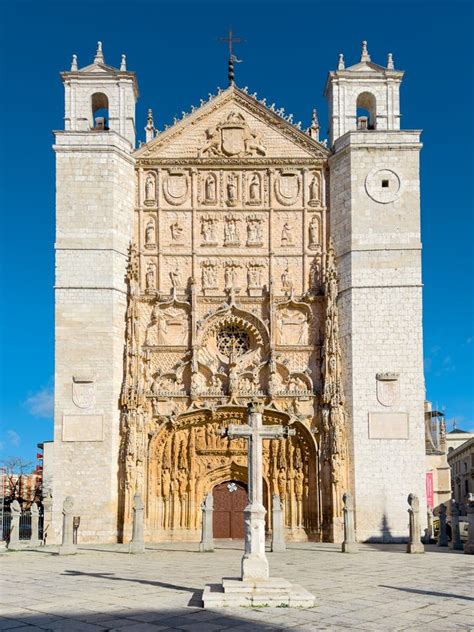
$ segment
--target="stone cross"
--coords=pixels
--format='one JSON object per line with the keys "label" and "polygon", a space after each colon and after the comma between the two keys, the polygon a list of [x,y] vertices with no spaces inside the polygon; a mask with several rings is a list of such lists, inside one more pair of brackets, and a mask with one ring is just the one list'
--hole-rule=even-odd
{"label": "stone cross", "polygon": [[343,553],[358,553],[358,548],[355,536],[354,511],[354,500],[352,494],[349,492],[345,492],[342,497],[344,505],[343,513],[344,515],[344,540],[341,549]]}
{"label": "stone cross", "polygon": [[416,553],[424,553],[424,547],[420,539],[419,505],[419,498],[414,494],[410,493],[407,499],[407,501],[410,506],[408,510],[409,516],[409,541],[407,545],[407,553],[415,554]]}
{"label": "stone cross", "polygon": [[440,547],[448,547],[448,539],[446,525],[446,508],[445,504],[441,503],[439,507],[439,526],[438,541],[437,545]]}
{"label": "stone cross", "polygon": [[34,502],[32,504],[30,509],[31,513],[31,534],[29,544],[34,547],[39,546],[41,542],[39,536],[39,510],[38,505]]}
{"label": "stone cross", "polygon": [[467,505],[468,531],[468,538],[464,545],[464,553],[469,554],[474,554],[474,495],[470,493]]}
{"label": "stone cross", "polygon": [[272,497],[272,531],[271,552],[282,552],[286,550],[286,547],[284,537],[284,527],[282,505],[279,494],[274,494]]}
{"label": "stone cross", "polygon": [[213,529],[213,497],[212,493],[208,493],[205,498],[203,503],[201,504],[202,516],[202,533],[199,548],[200,552],[214,552]]}
{"label": "stone cross", "polygon": [[223,432],[229,439],[248,438],[248,489],[249,503],[244,510],[245,540],[245,551],[242,561],[241,572],[242,580],[264,580],[269,578],[269,572],[268,561],[265,554],[265,517],[266,511],[263,504],[263,439],[282,439],[294,434],[296,430],[291,430],[280,425],[264,426],[262,422],[263,404],[258,402],[249,402],[248,407],[248,423],[243,425],[232,424]]}
{"label": "stone cross", "polygon": [[144,534],[144,505],[139,492],[137,491],[134,496],[133,501],[133,516],[132,539],[130,543],[130,547],[129,552],[133,554],[145,553]]}
{"label": "stone cross", "polygon": [[19,528],[20,524],[21,508],[20,504],[16,499],[10,504],[11,515],[10,536],[8,546],[9,550],[14,550],[20,548]]}
{"label": "stone cross", "polygon": [[464,546],[461,540],[460,533],[460,529],[459,518],[460,512],[458,503],[453,499],[451,505],[451,524],[452,542],[452,546],[453,550],[463,550]]}
{"label": "stone cross", "polygon": [[63,522],[62,543],[59,548],[59,555],[69,555],[77,553],[77,545],[74,544],[73,533],[74,528],[73,525],[74,497],[69,496],[64,499],[63,506]]}

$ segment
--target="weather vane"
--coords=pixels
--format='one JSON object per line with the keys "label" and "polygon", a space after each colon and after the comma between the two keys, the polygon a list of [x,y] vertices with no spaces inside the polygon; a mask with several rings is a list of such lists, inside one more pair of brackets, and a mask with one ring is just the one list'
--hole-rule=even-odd
{"label": "weather vane", "polygon": [[229,55],[228,66],[228,75],[229,85],[234,85],[234,63],[241,63],[242,60],[237,59],[233,52],[233,43],[241,43],[245,40],[239,37],[234,37],[232,27],[229,27],[228,37],[220,37],[218,41],[224,42],[228,44]]}

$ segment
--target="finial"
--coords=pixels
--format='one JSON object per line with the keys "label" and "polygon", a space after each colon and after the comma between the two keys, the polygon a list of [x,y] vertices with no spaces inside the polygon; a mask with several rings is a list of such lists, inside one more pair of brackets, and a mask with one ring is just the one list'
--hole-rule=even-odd
{"label": "finial", "polygon": [[95,53],[94,63],[105,63],[102,48],[102,42],[98,40],[97,46],[96,55]]}
{"label": "finial", "polygon": [[77,55],[75,54],[73,54],[72,56],[71,69],[69,70],[73,71],[77,71],[78,69],[77,59]]}
{"label": "finial", "polygon": [[152,109],[150,108],[148,109],[147,120],[147,124],[145,128],[146,138],[146,143],[147,143],[154,139],[156,131],[156,129],[154,126],[153,116]]}
{"label": "finial", "polygon": [[312,111],[312,116],[311,125],[308,130],[308,133],[311,138],[317,141],[319,141],[319,132],[320,128],[317,114],[317,110],[314,108]]}
{"label": "finial", "polygon": [[124,54],[121,55],[121,60],[120,71],[125,71],[127,70],[126,63],[126,55]]}
{"label": "finial", "polygon": [[228,76],[229,86],[235,85],[234,84],[235,73],[234,70],[234,62],[232,54],[229,58],[228,63]]}
{"label": "finial", "polygon": [[388,53],[387,58],[387,69],[393,70],[394,68],[393,56],[392,53]]}
{"label": "finial", "polygon": [[345,68],[344,56],[341,52],[339,55],[338,62],[338,70],[344,70]]}
{"label": "finial", "polygon": [[457,424],[456,419],[453,419],[452,426],[452,431],[458,430],[457,429]]}
{"label": "finial", "polygon": [[370,62],[371,58],[368,52],[367,47],[367,41],[364,40],[362,43],[362,47],[361,54],[360,62]]}

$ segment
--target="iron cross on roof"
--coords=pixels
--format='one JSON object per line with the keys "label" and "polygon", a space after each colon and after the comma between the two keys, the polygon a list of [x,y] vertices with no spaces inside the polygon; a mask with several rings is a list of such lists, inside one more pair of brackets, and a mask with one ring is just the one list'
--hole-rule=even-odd
{"label": "iron cross on roof", "polygon": [[241,43],[245,40],[239,37],[234,37],[232,27],[229,27],[228,37],[220,37],[218,41],[224,42],[228,44],[229,55],[228,66],[228,75],[229,85],[234,85],[234,63],[240,63],[240,62],[233,53],[233,43]]}

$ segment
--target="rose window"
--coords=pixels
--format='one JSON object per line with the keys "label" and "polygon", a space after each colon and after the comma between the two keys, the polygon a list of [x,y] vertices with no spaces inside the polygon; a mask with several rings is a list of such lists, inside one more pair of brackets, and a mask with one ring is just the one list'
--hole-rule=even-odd
{"label": "rose window", "polygon": [[217,347],[220,353],[225,356],[238,356],[242,355],[248,351],[250,347],[250,341],[248,333],[243,329],[235,325],[228,325],[217,332],[216,337]]}

